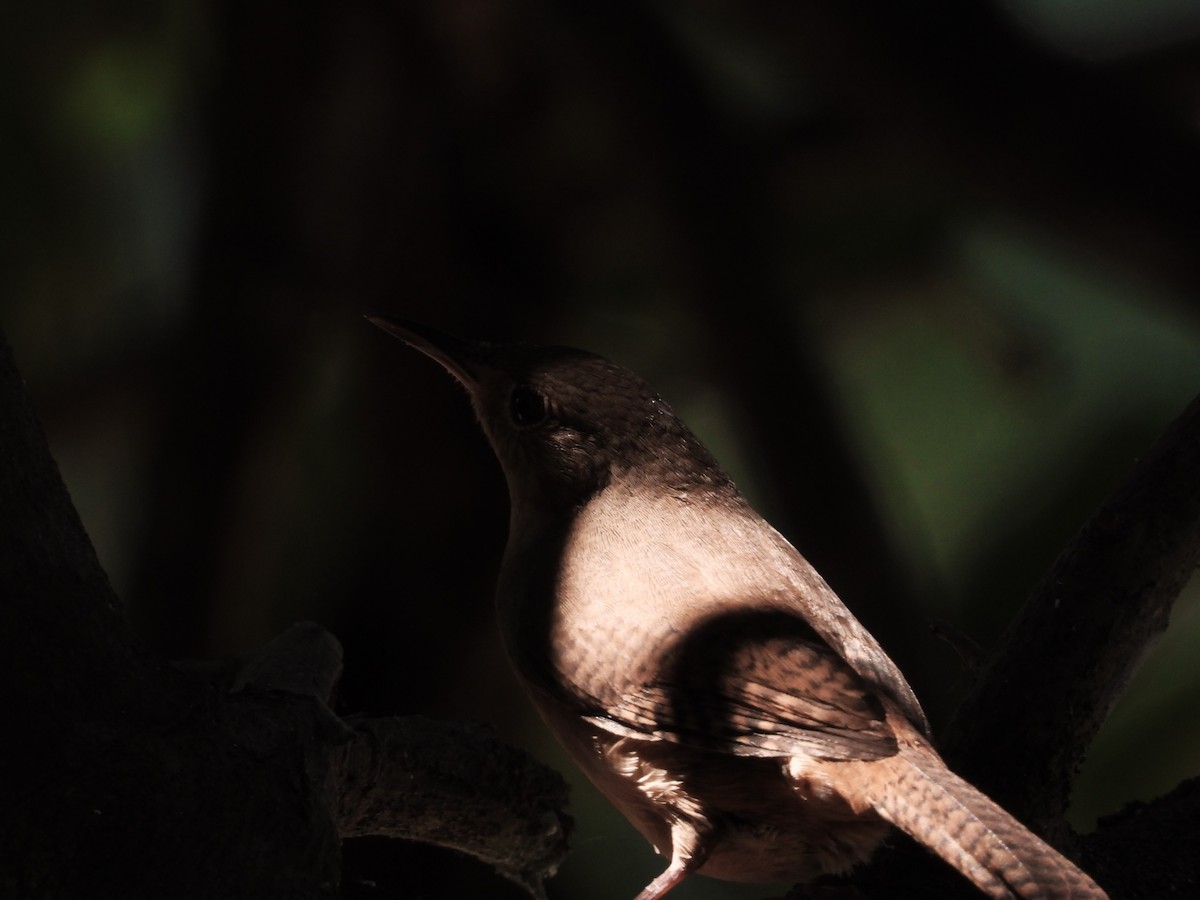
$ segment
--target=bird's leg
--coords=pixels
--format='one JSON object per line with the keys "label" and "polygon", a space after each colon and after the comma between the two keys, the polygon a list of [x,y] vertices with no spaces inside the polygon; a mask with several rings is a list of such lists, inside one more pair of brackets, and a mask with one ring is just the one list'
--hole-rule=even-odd
{"label": "bird's leg", "polygon": [[699,868],[708,857],[708,843],[705,838],[709,831],[697,828],[695,823],[684,819],[674,821],[671,829],[672,845],[672,857],[669,866],[639,893],[634,900],[657,900],[679,884],[692,872]]}
{"label": "bird's leg", "polygon": [[689,873],[690,869],[685,861],[673,859],[669,867],[658,876],[638,894],[635,900],[657,900],[662,897],[670,890],[682,882]]}

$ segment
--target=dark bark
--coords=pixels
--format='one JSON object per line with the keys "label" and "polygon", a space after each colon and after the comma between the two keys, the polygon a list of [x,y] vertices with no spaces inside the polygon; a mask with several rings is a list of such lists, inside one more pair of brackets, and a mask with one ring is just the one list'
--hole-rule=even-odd
{"label": "dark bark", "polygon": [[1145,653],[1167,626],[1172,605],[1200,562],[1200,400],[1196,398],[1150,450],[1129,478],[1082,528],[1052,566],[1006,634],[989,669],[961,707],[947,735],[943,749],[964,776],[986,785],[996,799],[1020,817],[1048,828],[1060,820],[1068,804],[1071,776]]}
{"label": "dark bark", "polygon": [[562,858],[571,822],[561,812],[566,803],[566,785],[555,772],[532,764],[523,752],[499,743],[487,729],[474,725],[443,723],[412,717],[355,723],[354,739],[339,749],[332,772],[340,796],[337,815],[343,838],[376,835],[420,841],[461,850],[491,865],[508,878],[540,895],[542,877],[553,872]]}

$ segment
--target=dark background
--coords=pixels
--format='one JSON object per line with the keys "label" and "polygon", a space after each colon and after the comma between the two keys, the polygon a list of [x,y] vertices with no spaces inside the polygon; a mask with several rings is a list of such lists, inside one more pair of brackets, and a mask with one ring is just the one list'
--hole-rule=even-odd
{"label": "dark background", "polygon": [[[320,620],[346,645],[340,712],[474,718],[567,770],[510,676],[492,624],[490,596],[508,521],[504,484],[459,388],[433,364],[363,322],[363,309],[385,309],[475,337],[573,344],[609,355],[644,374],[700,433],[759,507],[809,556],[909,674],[937,728],[971,679],[969,640],[987,648],[1062,545],[1200,386],[1200,14],[1192,2],[1101,3],[759,2],[556,3],[445,0],[423,3],[33,3],[1,13],[0,313],[78,507],[140,634],[172,658],[246,654],[296,619]],[[1073,817],[1081,829],[1130,798],[1151,798],[1197,770],[1200,606],[1193,588],[1099,740],[1080,780]],[[572,898],[630,896],[662,866],[634,833],[581,783],[575,788],[576,850],[551,891]],[[347,894],[390,898],[431,864],[448,879],[424,896],[500,896],[503,889],[459,858],[390,842],[348,846]],[[679,899],[763,894],[695,880],[678,891]]]}

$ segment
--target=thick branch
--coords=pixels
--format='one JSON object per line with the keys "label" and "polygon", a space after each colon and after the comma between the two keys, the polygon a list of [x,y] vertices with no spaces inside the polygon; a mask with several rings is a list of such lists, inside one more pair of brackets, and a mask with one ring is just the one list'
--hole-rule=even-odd
{"label": "thick branch", "polygon": [[566,854],[571,821],[565,813],[567,786],[562,777],[521,750],[502,743],[487,728],[467,723],[439,722],[419,717],[359,720],[349,725],[332,714],[328,705],[342,668],[342,647],[335,637],[315,623],[302,621],[275,638],[237,673],[232,692],[290,694],[309,697],[314,701],[319,741],[310,753],[310,772],[327,772],[322,791],[340,837],[385,836],[436,844],[472,855],[540,897],[544,878],[553,874]]}
{"label": "thick branch", "polygon": [[519,750],[499,742],[490,732],[479,726],[409,717],[356,722],[354,738],[336,755],[331,773],[331,800],[342,837],[380,835],[422,841],[460,850],[493,865],[498,871],[541,896],[541,879],[554,873],[565,855],[572,821],[564,812],[568,789],[561,776]]}
{"label": "thick branch", "polygon": [[943,747],[965,777],[977,779],[999,802],[1037,826],[1059,821],[1068,801],[1070,777],[1149,645],[1165,630],[1173,601],[1191,577],[1200,557],[1200,398],[1196,398],[1153,447],[1129,479],[1084,526],[1060,556],[1006,634],[991,668],[958,712]]}

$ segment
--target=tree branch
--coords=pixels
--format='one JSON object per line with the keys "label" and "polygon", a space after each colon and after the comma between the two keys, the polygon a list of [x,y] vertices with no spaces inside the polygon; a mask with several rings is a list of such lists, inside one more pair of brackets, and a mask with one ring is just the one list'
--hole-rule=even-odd
{"label": "tree branch", "polygon": [[471,724],[437,722],[418,717],[356,721],[353,740],[335,754],[330,791],[342,837],[377,835],[415,840],[456,849],[482,860],[538,897],[543,897],[542,880],[555,872],[566,852],[572,820],[562,812],[567,800],[567,786],[560,775],[519,750],[501,743],[487,729]]}
{"label": "tree branch", "polygon": [[1060,822],[1069,798],[1070,777],[1149,646],[1165,630],[1172,604],[1200,562],[1200,401],[1197,397],[1161,437],[1132,474],[1070,542],[1008,630],[990,668],[960,708],[947,734],[943,749],[964,776],[977,781],[1002,804],[1039,828]]}

